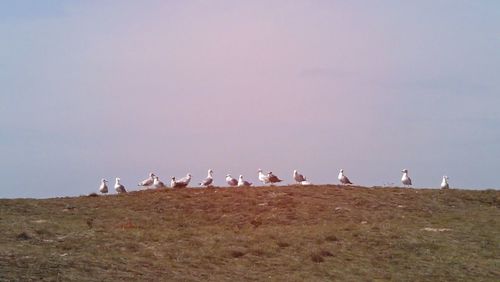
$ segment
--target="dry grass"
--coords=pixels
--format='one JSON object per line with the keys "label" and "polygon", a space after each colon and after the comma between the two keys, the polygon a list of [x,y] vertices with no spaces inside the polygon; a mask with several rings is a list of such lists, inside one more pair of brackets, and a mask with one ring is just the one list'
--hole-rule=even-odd
{"label": "dry grass", "polygon": [[500,191],[429,190],[324,186],[306,187],[276,187],[240,189],[190,189],[135,192],[123,195],[32,200],[27,199],[0,200],[0,280],[67,280],[87,281],[132,280],[150,281],[173,280],[192,281],[255,280],[296,281],[384,281],[388,280],[397,281],[498,281],[500,277]]}

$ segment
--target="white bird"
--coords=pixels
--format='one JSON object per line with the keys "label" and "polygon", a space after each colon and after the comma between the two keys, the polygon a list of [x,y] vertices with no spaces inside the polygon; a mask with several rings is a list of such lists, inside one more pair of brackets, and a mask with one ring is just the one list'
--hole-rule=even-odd
{"label": "white bird", "polygon": [[175,177],[172,177],[171,182],[171,188],[183,188],[187,186],[187,183],[176,181]]}
{"label": "white bird", "polygon": [[233,177],[229,174],[227,174],[226,177],[226,181],[229,186],[236,186],[238,185],[238,181],[236,179],[232,178]]}
{"label": "white bird", "polygon": [[293,173],[293,177],[296,183],[301,183],[305,181],[306,181],[306,177],[305,177],[301,174],[299,174],[297,170],[294,170]]}
{"label": "white bird", "polygon": [[186,173],[188,174],[184,177],[176,181],[176,183],[182,186],[182,187],[186,187],[188,186],[190,181],[192,177],[190,173]]}
{"label": "white bird", "polygon": [[151,185],[155,188],[162,188],[166,187],[164,183],[161,181],[160,181],[158,176],[154,176],[154,178],[153,185]]}
{"label": "white bird", "polygon": [[448,180],[449,178],[447,176],[443,176],[441,184],[441,189],[449,189],[449,185]]}
{"label": "white bird", "polygon": [[125,188],[121,183],[120,185],[120,178],[116,178],[115,186],[114,187],[116,192],[120,194],[121,193],[125,193],[127,192]]}
{"label": "white bird", "polygon": [[172,177],[171,180],[170,184],[171,188],[176,188],[176,182],[175,177]]}
{"label": "white bird", "polygon": [[269,172],[267,176],[269,181],[271,184],[271,185],[275,183],[276,183],[283,181],[280,179],[275,175],[271,172]]}
{"label": "white bird", "polygon": [[408,171],[407,169],[403,169],[401,172],[403,173],[403,175],[401,179],[402,184],[406,187],[407,186],[411,186],[412,184],[412,182],[409,176],[408,175]]}
{"label": "white bird", "polygon": [[263,173],[262,169],[258,169],[258,177],[259,181],[261,181],[264,185],[269,183],[269,179],[268,176]]}
{"label": "white bird", "polygon": [[251,186],[252,184],[253,183],[243,180],[243,176],[241,175],[239,175],[238,184],[237,182],[238,187],[240,187]]}
{"label": "white bird", "polygon": [[341,184],[352,184],[352,182],[347,178],[349,177],[345,176],[343,172],[344,172],[343,169],[340,169],[338,177],[338,181],[339,180]]}
{"label": "white bird", "polygon": [[102,194],[107,194],[108,192],[108,188],[106,183],[108,182],[107,180],[103,179],[101,179],[101,184],[99,190]]}
{"label": "white bird", "polygon": [[149,175],[149,177],[138,184],[138,186],[149,186],[153,185],[154,181],[155,174],[151,172]]}
{"label": "white bird", "polygon": [[208,174],[206,178],[198,185],[203,186],[208,187],[212,185],[213,181],[213,173],[212,169],[209,169],[208,172]]}

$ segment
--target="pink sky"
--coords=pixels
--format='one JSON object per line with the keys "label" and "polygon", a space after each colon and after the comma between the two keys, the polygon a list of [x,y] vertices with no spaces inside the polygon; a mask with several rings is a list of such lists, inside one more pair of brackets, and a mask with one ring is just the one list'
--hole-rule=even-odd
{"label": "pink sky", "polygon": [[451,185],[470,188],[498,187],[500,112],[497,108],[499,101],[499,5],[492,2],[450,1],[421,1],[412,4],[393,1],[362,2],[312,1],[169,1],[71,2],[56,2],[39,7],[14,3],[0,5],[0,39],[8,44],[0,45],[0,81],[7,94],[0,95],[0,126],[5,134],[0,144],[2,159],[0,177],[9,181],[0,190],[0,197],[41,197],[84,194],[95,190],[102,176],[110,180],[119,175],[126,186],[133,186],[153,170],[164,180],[191,172],[196,180],[203,179],[208,168],[213,168],[219,185],[227,173],[244,176],[255,183],[257,169],[271,170],[290,182],[293,169],[299,169],[315,183],[335,183],[338,170],[343,167],[352,181],[362,185],[399,184],[401,169],[408,168],[417,187],[436,187],[444,174],[449,175]]}

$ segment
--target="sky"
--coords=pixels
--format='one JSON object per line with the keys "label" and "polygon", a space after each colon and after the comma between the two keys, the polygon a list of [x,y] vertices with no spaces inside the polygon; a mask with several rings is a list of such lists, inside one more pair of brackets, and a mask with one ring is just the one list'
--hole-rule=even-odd
{"label": "sky", "polygon": [[439,187],[442,175],[449,175],[451,187],[471,189],[500,188],[500,2],[491,0],[354,1],[75,1],[0,0],[0,198],[34,197],[39,198],[83,195],[97,191],[101,178],[107,178],[112,187],[117,176],[130,191],[153,171],[167,184],[171,176],[181,177],[191,171],[194,184],[205,177],[208,168],[213,168],[216,184],[223,185],[227,173],[257,182],[257,168],[273,172],[290,184],[293,169],[297,169],[313,183],[337,183],[338,170],[342,168],[353,183],[368,186],[400,185],[401,169],[408,168],[415,187]]}

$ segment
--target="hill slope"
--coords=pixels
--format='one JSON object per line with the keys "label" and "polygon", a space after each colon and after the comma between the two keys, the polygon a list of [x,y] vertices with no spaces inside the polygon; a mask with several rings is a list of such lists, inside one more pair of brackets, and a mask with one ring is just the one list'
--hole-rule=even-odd
{"label": "hill slope", "polygon": [[500,274],[500,191],[427,190],[388,188],[341,187],[329,185],[304,187],[278,187],[164,190],[137,192],[122,195],[34,200],[28,199],[0,200],[0,280],[28,280],[32,279],[93,281],[112,280],[180,280],[187,281],[254,280],[307,281],[348,280],[354,281],[365,280],[423,281],[430,280],[470,280],[498,281]]}

